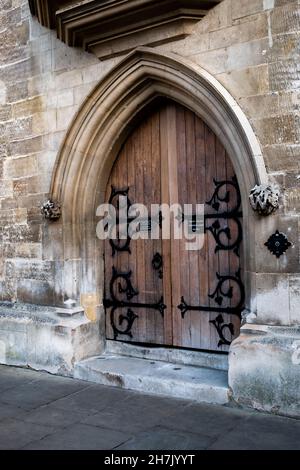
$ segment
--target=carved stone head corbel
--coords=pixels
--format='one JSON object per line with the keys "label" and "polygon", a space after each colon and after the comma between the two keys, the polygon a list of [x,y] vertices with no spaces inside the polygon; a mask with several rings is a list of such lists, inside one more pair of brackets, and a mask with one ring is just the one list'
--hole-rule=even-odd
{"label": "carved stone head corbel", "polygon": [[49,198],[41,207],[41,212],[45,218],[45,219],[49,220],[54,221],[58,220],[61,216],[61,205],[57,202],[50,199]]}
{"label": "carved stone head corbel", "polygon": [[256,185],[250,192],[249,198],[252,209],[259,214],[266,216],[271,214],[277,210],[279,206],[279,200],[280,192],[278,186],[271,184],[264,184],[260,185]]}

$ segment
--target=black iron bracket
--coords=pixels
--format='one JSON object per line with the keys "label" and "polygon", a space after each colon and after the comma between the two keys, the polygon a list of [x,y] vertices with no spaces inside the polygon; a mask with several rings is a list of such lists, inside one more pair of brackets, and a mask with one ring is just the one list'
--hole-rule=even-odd
{"label": "black iron bracket", "polygon": [[[131,329],[135,321],[138,317],[132,310],[141,308],[157,310],[163,317],[166,306],[164,303],[163,295],[158,302],[152,303],[147,303],[133,302],[132,299],[140,294],[133,286],[131,280],[132,272],[130,271],[125,273],[117,271],[114,266],[112,269],[112,276],[109,289],[110,293],[110,299],[105,298],[102,303],[106,309],[112,309],[110,314],[111,324],[114,334],[114,340],[120,335],[125,335],[132,337]],[[118,318],[118,324],[116,323],[115,312],[119,309],[123,309],[127,307],[127,315],[125,316],[121,314]],[[125,299],[119,299],[115,293],[116,289],[119,295],[125,295]],[[120,328],[125,321],[126,323],[126,330],[121,330]]]}
{"label": "black iron bracket", "polygon": [[232,343],[225,337],[225,333],[226,329],[230,333],[231,337],[234,336],[235,331],[234,330],[234,325],[231,323],[225,323],[225,322],[222,315],[220,313],[215,319],[210,321],[211,324],[213,324],[217,331],[220,339],[218,343],[218,347],[220,347],[223,345],[228,345],[228,346]]}
{"label": "black iron bracket", "polygon": [[[235,276],[227,275],[229,276],[222,276],[218,273],[216,273],[218,281],[215,291],[208,296],[217,303],[217,306],[190,305],[185,301],[184,297],[181,297],[181,303],[177,306],[181,313],[183,319],[188,311],[213,312],[224,313],[237,316],[241,319],[241,313],[244,307],[245,297],[245,291],[244,286],[241,280],[240,271],[239,269]],[[233,289],[232,282],[237,286],[239,294],[239,300],[237,304],[233,306],[226,307],[222,306],[224,298],[232,299],[233,295]],[[226,282],[231,284],[225,292],[224,286]]]}
{"label": "black iron bracket", "polygon": [[[213,180],[215,185],[215,190],[212,198],[205,203],[211,206],[217,213],[204,214],[205,224],[205,231],[211,232],[216,242],[215,254],[216,253],[221,250],[232,251],[239,257],[239,251],[242,240],[242,227],[241,220],[242,216],[241,205],[241,195],[236,177],[234,176],[231,180],[221,181]],[[233,188],[236,200],[235,206],[228,211],[219,212],[223,202],[227,204],[230,202],[230,196],[231,192],[227,189],[222,197],[221,192],[222,188],[227,188],[229,187]],[[220,222],[221,219],[233,221],[236,224],[235,237],[232,238],[231,228],[228,225],[223,229]],[[215,220],[210,226],[208,222],[211,220]],[[223,242],[225,238],[226,243]]]}

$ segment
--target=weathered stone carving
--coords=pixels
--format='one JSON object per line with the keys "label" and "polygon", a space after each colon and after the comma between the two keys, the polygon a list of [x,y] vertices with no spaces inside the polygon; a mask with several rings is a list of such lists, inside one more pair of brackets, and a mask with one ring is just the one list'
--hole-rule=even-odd
{"label": "weathered stone carving", "polygon": [[58,220],[61,216],[61,205],[57,202],[53,201],[49,198],[41,207],[41,213],[44,215],[45,219],[53,221]]}
{"label": "weathered stone carving", "polygon": [[250,192],[249,198],[252,209],[257,212],[261,215],[269,215],[278,209],[279,205],[279,191],[278,187],[272,184],[263,184],[261,185],[256,185]]}
{"label": "weathered stone carving", "polygon": [[254,324],[257,318],[257,314],[251,310],[245,309],[241,314],[241,326],[248,324]]}

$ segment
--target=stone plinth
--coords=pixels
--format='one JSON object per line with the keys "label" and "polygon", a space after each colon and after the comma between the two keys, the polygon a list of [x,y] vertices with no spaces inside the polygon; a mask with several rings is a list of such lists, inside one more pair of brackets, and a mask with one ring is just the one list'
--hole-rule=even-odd
{"label": "stone plinth", "polygon": [[102,349],[99,327],[99,322],[92,323],[82,314],[68,318],[61,317],[55,313],[55,308],[21,305],[16,306],[8,303],[0,303],[0,364],[30,367],[37,370],[44,370],[54,374],[72,376],[74,363],[87,357],[100,353]]}
{"label": "stone plinth", "polygon": [[232,343],[229,360],[229,385],[232,389],[233,399],[239,403],[270,412],[292,416],[300,416],[300,327],[289,327],[258,325],[245,325],[241,330],[240,336]]}

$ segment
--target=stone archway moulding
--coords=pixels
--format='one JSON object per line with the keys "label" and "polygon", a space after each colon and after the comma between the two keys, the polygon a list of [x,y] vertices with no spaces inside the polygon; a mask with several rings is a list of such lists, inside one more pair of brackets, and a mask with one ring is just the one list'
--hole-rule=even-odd
{"label": "stone archway moulding", "polygon": [[189,108],[203,119],[220,139],[230,156],[241,187],[244,213],[245,253],[246,270],[251,272],[249,251],[255,246],[249,234],[253,217],[249,207],[248,196],[250,189],[256,184],[267,183],[267,175],[258,141],[246,117],[236,102],[219,82],[206,71],[192,62],[173,54],[161,54],[149,48],[136,49],[111,70],[89,95],[75,117],[67,133],[58,155],[51,185],[51,199],[60,201],[62,208],[62,223],[70,228],[64,232],[64,245],[72,248],[66,257],[76,259],[82,259],[81,290],[88,291],[97,290],[98,274],[96,251],[98,247],[95,234],[95,209],[103,201],[106,184],[114,161],[121,147],[132,128],[133,119],[142,109],[159,96],[170,98]]}

